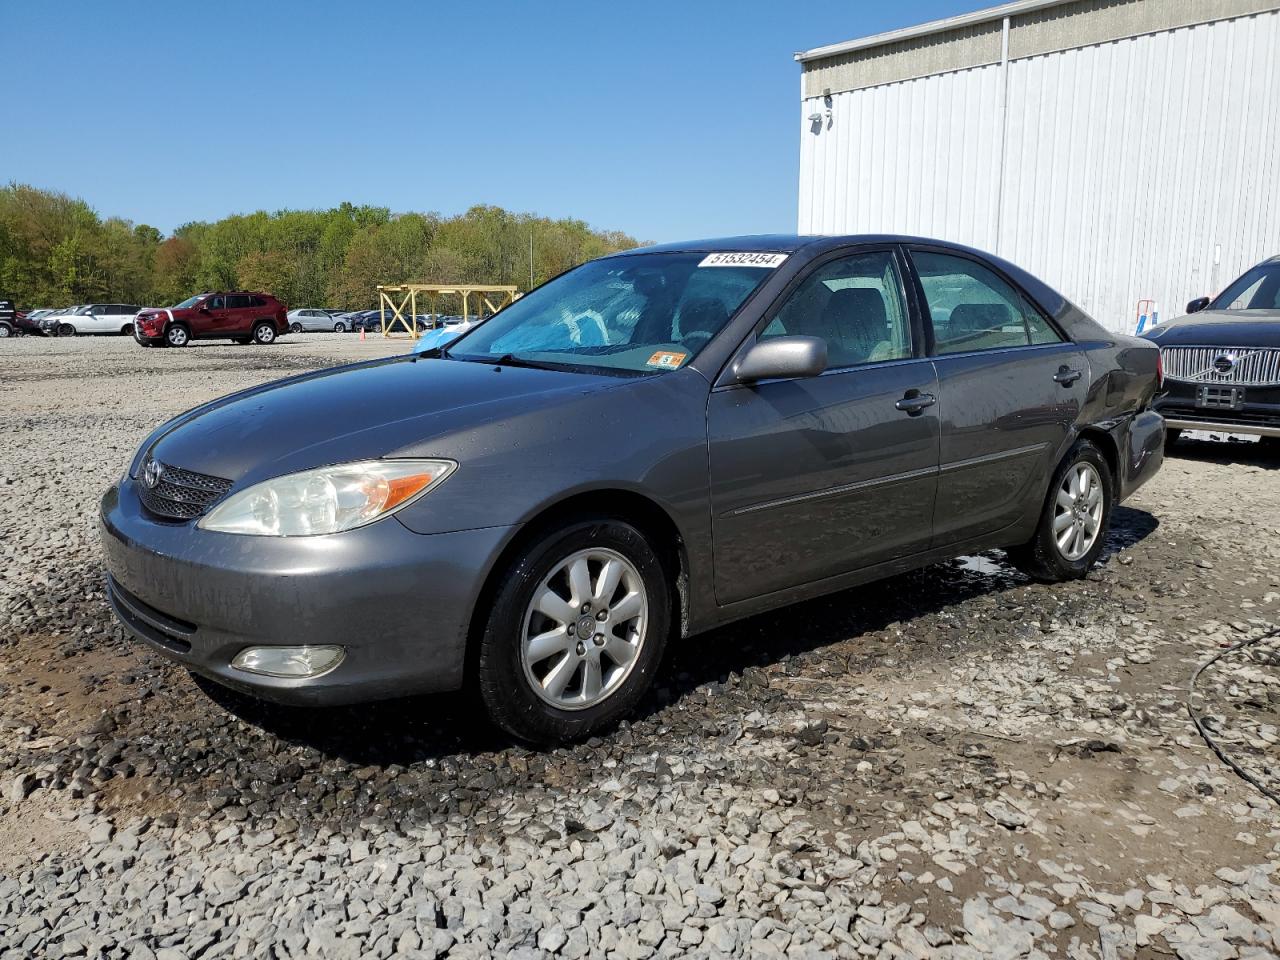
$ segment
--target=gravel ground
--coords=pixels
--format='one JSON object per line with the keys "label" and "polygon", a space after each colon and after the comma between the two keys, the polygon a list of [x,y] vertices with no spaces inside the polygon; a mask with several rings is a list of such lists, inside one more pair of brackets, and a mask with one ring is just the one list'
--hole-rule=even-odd
{"label": "gravel ground", "polygon": [[[122,339],[7,340],[0,355],[0,693],[0,957],[535,957],[752,956],[1261,958],[1280,955],[1280,813],[1207,750],[1185,712],[1186,684],[1199,661],[1280,621],[1280,464],[1245,444],[1183,442],[1157,479],[1117,512],[1104,563],[1087,582],[1030,585],[993,552],[746,621],[679,647],[634,719],[611,736],[554,752],[533,752],[501,740],[462,695],[315,713],[263,706],[206,686],[124,637],[102,597],[94,523],[97,497],[152,425],[200,400],[282,375],[405,347],[339,335],[304,335],[265,348],[220,345],[145,351]],[[1273,789],[1280,789],[1280,641],[1268,640],[1226,656],[1200,677],[1195,704],[1226,750]]]}

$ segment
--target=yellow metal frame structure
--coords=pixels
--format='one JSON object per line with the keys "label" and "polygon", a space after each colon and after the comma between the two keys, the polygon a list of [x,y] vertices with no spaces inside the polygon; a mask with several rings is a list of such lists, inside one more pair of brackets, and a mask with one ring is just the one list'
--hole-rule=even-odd
{"label": "yellow metal frame structure", "polygon": [[[417,298],[419,294],[427,294],[431,314],[436,316],[435,302],[437,297],[443,295],[458,295],[462,301],[462,315],[465,321],[469,316],[470,301],[473,296],[480,297],[477,312],[487,307],[491,314],[517,300],[521,294],[515,285],[456,284],[400,284],[376,286],[380,301],[381,331],[384,337],[390,337],[397,325],[414,340],[419,336],[415,324],[406,319],[405,308],[408,307],[408,317],[418,316]],[[388,320],[388,307],[392,313]]]}

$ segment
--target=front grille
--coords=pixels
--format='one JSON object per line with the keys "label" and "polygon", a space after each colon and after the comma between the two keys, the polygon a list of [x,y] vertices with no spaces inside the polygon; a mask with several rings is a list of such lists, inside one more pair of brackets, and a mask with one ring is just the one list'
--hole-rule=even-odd
{"label": "front grille", "polygon": [[1280,348],[1179,346],[1162,348],[1161,355],[1165,379],[1204,383],[1222,383],[1244,385],[1267,385],[1280,384]]}
{"label": "front grille", "polygon": [[[209,507],[230,489],[232,481],[161,464],[148,459],[143,465],[138,478],[140,497],[145,508],[155,515],[169,519],[190,520],[203,515]],[[160,471],[158,482],[154,486],[149,486],[146,479],[154,464]]]}

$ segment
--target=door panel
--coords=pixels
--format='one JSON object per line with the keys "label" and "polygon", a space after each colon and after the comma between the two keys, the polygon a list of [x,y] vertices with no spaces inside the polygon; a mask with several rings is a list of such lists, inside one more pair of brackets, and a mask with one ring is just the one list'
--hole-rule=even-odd
{"label": "door panel", "polygon": [[937,475],[939,424],[932,407],[912,416],[894,406],[911,389],[936,395],[938,387],[932,364],[925,359],[832,372],[806,380],[770,382],[712,392],[709,403],[710,470],[717,600],[724,604],[845,572],[929,547]]}
{"label": "door panel", "polygon": [[[1042,503],[1055,459],[1081,409],[1087,390],[1087,364],[1082,352],[1070,343],[1056,345],[935,358],[939,379],[941,430],[941,465],[935,521],[935,544],[939,546],[1000,529],[1016,521],[1032,506]],[[1054,380],[1062,368],[1082,372],[1082,377],[1067,387]]]}
{"label": "door panel", "polygon": [[911,258],[931,326],[939,385],[941,429],[939,482],[934,525],[936,547],[1006,528],[1041,506],[1055,461],[1082,407],[1088,389],[1089,367],[1081,350],[1061,336],[1024,293],[979,258],[950,251],[911,250]]}

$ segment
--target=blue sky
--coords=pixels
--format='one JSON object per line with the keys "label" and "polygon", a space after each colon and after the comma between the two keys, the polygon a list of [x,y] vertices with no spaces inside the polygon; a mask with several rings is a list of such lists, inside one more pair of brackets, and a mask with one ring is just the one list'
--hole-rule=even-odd
{"label": "blue sky", "polygon": [[982,0],[808,1],[651,0],[643,3],[597,2],[311,3],[275,2],[81,2],[0,0],[0,33],[9,65],[0,95],[0,182],[14,180],[83,197],[104,215],[120,215],[170,231],[182,222],[262,209],[327,207],[344,201],[451,214],[481,202],[552,216],[574,216],[648,240],[795,230],[800,119],[798,50],[977,9]]}

